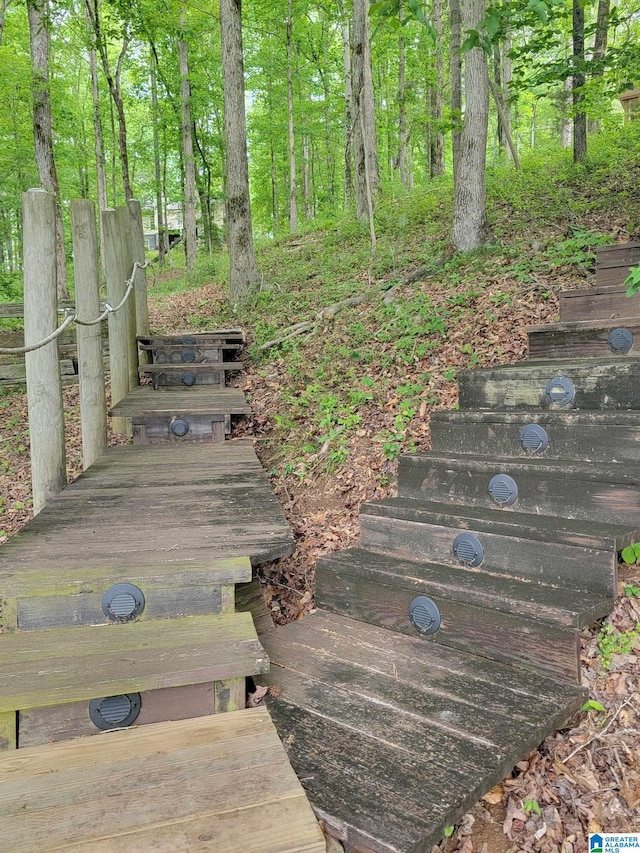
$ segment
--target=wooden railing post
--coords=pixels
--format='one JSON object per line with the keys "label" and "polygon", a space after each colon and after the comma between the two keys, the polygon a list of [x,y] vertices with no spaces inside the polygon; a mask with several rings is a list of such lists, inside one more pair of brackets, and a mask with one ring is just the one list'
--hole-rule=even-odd
{"label": "wooden railing post", "polygon": [[[34,513],[38,513],[52,496],[58,493],[67,483],[62,389],[57,339],[25,355],[29,423]],[[31,189],[22,196],[23,234],[25,346],[34,345],[54,332],[57,326],[55,198],[42,189]]]}
{"label": "wooden railing post", "polygon": [[[136,317],[136,295],[134,290],[123,309],[126,319],[126,334],[128,377],[128,391],[139,385],[138,364],[138,349],[136,337],[137,322]],[[134,251],[133,253],[129,207],[123,205],[116,209],[117,215],[119,236],[125,269],[125,281],[129,280],[133,273]]]}
{"label": "wooden railing post", "polygon": [[[120,229],[118,225],[118,212],[112,208],[101,211],[102,228],[108,301],[114,308],[119,304],[125,293],[125,283],[130,273],[126,268],[127,257],[120,239]],[[109,314],[108,319],[111,392],[111,405],[118,403],[130,391],[129,378],[127,332],[127,319],[123,309]],[[120,434],[127,434],[126,418],[112,418],[111,424],[114,432]]]}
{"label": "wooden railing post", "polygon": [[[90,326],[78,324],[76,329],[77,337],[81,424],[83,455],[83,466],[85,470],[103,453],[107,443],[107,417],[102,346],[101,323]],[[81,320],[94,320],[100,313],[97,235],[94,203],[87,199],[71,201],[71,211],[77,317]]]}
{"label": "wooden railing post", "polygon": [[[130,228],[132,244],[133,260],[143,265],[146,259],[142,215],[140,203],[134,199],[127,201],[130,215]],[[136,272],[136,312],[137,336],[148,336],[150,331],[148,310],[147,291],[147,281],[146,270],[139,268]]]}

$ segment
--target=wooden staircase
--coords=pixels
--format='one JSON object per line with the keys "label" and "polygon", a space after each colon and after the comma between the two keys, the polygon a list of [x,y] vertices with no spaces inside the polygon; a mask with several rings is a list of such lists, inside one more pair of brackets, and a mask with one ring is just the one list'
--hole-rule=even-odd
{"label": "wooden staircase", "polygon": [[[0,549],[0,590],[3,634],[0,638],[0,789],[0,823],[3,843],[11,852],[45,850],[212,850],[322,853],[325,841],[265,710],[245,711],[247,677],[262,675],[270,665],[249,613],[236,609],[236,586],[252,582],[252,563],[290,554],[294,540],[250,442],[224,442],[232,417],[248,410],[241,392],[224,386],[226,373],[241,366],[225,356],[238,351],[243,336],[234,329],[215,333],[140,342],[153,359],[141,368],[156,388],[136,388],[113,408],[113,416],[132,419],[135,445],[110,449]],[[193,372],[178,387],[176,379],[185,368]]]}
{"label": "wooden staircase", "polygon": [[[315,807],[348,851],[363,853],[426,853],[476,800],[505,776],[522,756],[570,718],[586,698],[580,686],[580,629],[609,614],[616,594],[617,552],[640,537],[640,350],[634,346],[638,320],[640,296],[627,300],[620,281],[560,295],[560,323],[531,329],[529,362],[459,374],[460,410],[432,415],[432,452],[406,455],[399,462],[398,497],[362,505],[360,546],[317,560],[317,613],[265,635],[262,639],[273,664],[269,678],[282,692],[268,704],[292,762]],[[598,258],[608,277],[616,265],[615,250],[606,249]],[[621,271],[637,260],[624,246]]]}

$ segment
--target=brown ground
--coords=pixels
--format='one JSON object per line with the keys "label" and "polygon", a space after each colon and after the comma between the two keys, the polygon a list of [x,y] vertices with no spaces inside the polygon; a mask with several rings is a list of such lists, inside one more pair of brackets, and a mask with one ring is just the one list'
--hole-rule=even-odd
{"label": "brown ground", "polygon": [[[282,394],[295,388],[285,361],[274,348],[267,366],[248,363],[240,384],[251,397],[253,415],[237,428],[237,433],[253,435],[265,468],[273,472],[273,486],[298,540],[294,556],[260,568],[274,620],[281,622],[303,617],[313,606],[314,568],[317,555],[357,543],[359,503],[393,493],[396,465],[385,458],[378,435],[391,425],[398,410],[397,384],[430,374],[422,401],[403,438],[403,447],[429,448],[429,409],[450,407],[456,402],[456,383],[443,375],[448,366],[467,367],[470,359],[460,345],[472,340],[479,366],[522,359],[526,350],[525,325],[557,320],[555,292],[568,284],[556,270],[553,287],[544,281],[525,289],[505,273],[460,311],[459,320],[435,353],[409,364],[392,363],[366,370],[383,390],[361,408],[361,426],[348,441],[349,459],[333,471],[326,465],[324,447],[305,465],[304,474],[281,466],[283,437],[274,426],[274,416],[286,409]],[[606,711],[581,712],[565,730],[554,735],[517,765],[511,775],[485,797],[436,851],[466,853],[539,853],[587,853],[587,832],[640,830],[640,642],[612,657],[610,669],[604,671],[597,647],[598,627],[583,632],[583,682]],[[30,481],[25,397],[21,393],[0,397],[0,438],[3,447],[0,472],[0,544],[30,518]],[[152,303],[152,325],[157,329],[185,329],[205,303],[213,326],[224,296],[214,285]],[[77,391],[72,388],[65,390],[69,472],[71,479],[81,470]],[[621,631],[633,630],[640,621],[640,597],[624,595],[621,582],[621,596],[607,621]],[[301,343],[307,363],[313,364],[327,337],[341,338],[339,323],[329,322]],[[640,588],[640,572],[635,565],[622,574],[625,583]],[[374,312],[366,305],[353,309],[374,331]],[[435,301],[445,298],[433,282],[410,285],[428,291]],[[312,428],[302,420],[295,427],[301,437]],[[395,297],[403,299],[403,287]]]}

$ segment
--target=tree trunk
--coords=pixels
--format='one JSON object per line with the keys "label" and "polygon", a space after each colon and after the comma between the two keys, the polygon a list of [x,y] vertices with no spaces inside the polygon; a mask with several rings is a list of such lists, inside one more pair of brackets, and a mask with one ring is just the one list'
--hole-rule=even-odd
{"label": "tree trunk", "polygon": [[584,37],[585,15],[581,0],[573,0],[573,57],[575,72],[573,76],[573,88],[572,92],[574,113],[573,124],[573,156],[574,162],[582,162],[587,156],[587,135],[586,114],[583,107],[584,97],[582,89],[585,83],[585,75],[581,67],[585,57],[584,48]]}
{"label": "tree trunk", "polygon": [[[597,15],[597,19],[592,58],[596,64],[593,74],[594,79],[603,76],[604,70],[603,61],[606,54],[608,39],[608,29],[610,10],[610,0],[599,0]],[[599,124],[596,118],[588,121],[588,130],[591,132],[597,132],[599,128]]]}
{"label": "tree trunk", "polygon": [[380,184],[377,153],[375,109],[370,47],[369,0],[354,0],[353,9],[353,94],[354,118],[354,145],[356,180],[356,211],[358,219],[362,221],[367,219],[372,200],[369,196],[378,196]]}
{"label": "tree trunk", "polygon": [[436,84],[430,86],[429,92],[430,120],[429,143],[429,169],[431,178],[443,175],[445,170],[444,159],[444,137],[441,129],[443,117],[443,94],[444,88],[443,65],[442,38],[443,23],[442,18],[442,0],[433,0],[432,7],[432,24],[436,34],[435,55]]}
{"label": "tree trunk", "polygon": [[242,49],[241,0],[220,0],[220,16],[223,69],[224,115],[226,150],[226,201],[228,244],[230,259],[230,301],[234,305],[249,292],[250,287],[259,281],[259,275],[253,242],[247,159],[243,53]]}
{"label": "tree trunk", "polygon": [[[193,145],[191,108],[190,102],[191,98],[189,75],[188,46],[184,39],[180,38],[178,45],[180,76],[182,151],[184,167],[185,181],[183,226],[184,230],[187,269],[192,269],[196,266],[197,252],[196,211],[197,189],[195,163]],[[180,25],[182,31],[186,25],[186,12],[184,3],[181,3]]]}
{"label": "tree trunk", "polygon": [[[120,158],[124,192],[126,201],[133,198],[128,157],[126,120],[122,95],[121,84],[122,67],[129,45],[129,38],[126,24],[124,25],[122,46],[117,61],[115,75],[111,72],[106,44],[101,32],[100,13],[97,0],[85,0],[85,6],[95,37],[95,44],[100,56],[103,72],[107,81],[113,104],[115,107],[118,119],[118,147]],[[116,203],[115,192],[113,202]]]}
{"label": "tree trunk", "polygon": [[11,0],[0,0],[0,46],[2,45],[2,41],[6,10],[10,4]]}
{"label": "tree trunk", "polygon": [[150,53],[150,82],[151,90],[152,124],[155,188],[156,224],[158,234],[158,258],[160,267],[163,267],[166,255],[164,222],[162,196],[162,183],[158,121],[158,103],[156,57],[155,52],[151,48]]}
{"label": "tree trunk", "polygon": [[452,151],[454,176],[457,171],[460,154],[462,110],[462,58],[460,53],[462,24],[461,15],[460,0],[450,0],[450,37],[451,41],[450,60],[451,86],[451,104],[453,124],[452,135]]}
{"label": "tree trunk", "polygon": [[[402,27],[399,32],[398,43],[398,91],[397,95],[398,103],[398,165],[401,181],[404,187],[409,188],[410,182],[408,171],[407,155],[408,139],[405,83],[406,69],[406,54],[404,33]],[[399,13],[401,24],[404,20],[404,2],[400,0]]]}
{"label": "tree trunk", "polygon": [[314,217],[314,211],[312,189],[312,166],[311,161],[309,140],[306,136],[303,140],[303,187],[305,210],[305,215],[308,221]]}
{"label": "tree trunk", "polygon": [[289,227],[292,234],[296,233],[298,225],[297,210],[297,190],[296,157],[294,126],[293,99],[292,36],[292,0],[288,0],[288,9],[286,25],[287,84],[288,143],[289,163]]}
{"label": "tree trunk", "polygon": [[[486,214],[486,156],[489,104],[489,85],[486,53],[480,48],[474,48],[465,54],[465,110],[454,179],[453,245],[459,251],[470,251],[483,245],[489,236]],[[475,29],[485,13],[485,0],[465,0],[462,6],[462,26],[465,31]]]}
{"label": "tree trunk", "polygon": [[53,149],[52,119],[49,76],[50,54],[50,30],[48,0],[29,0],[28,6],[33,92],[33,119],[35,155],[41,187],[53,195],[55,203],[57,293],[60,299],[68,299],[66,256],[60,194]]}
{"label": "tree trunk", "polygon": [[352,165],[353,161],[352,143],[353,139],[353,110],[350,29],[342,0],[338,0],[339,7],[342,24],[344,81],[345,112],[344,121],[344,135],[345,139],[344,152],[344,184],[345,200],[348,204],[354,194],[353,173]]}

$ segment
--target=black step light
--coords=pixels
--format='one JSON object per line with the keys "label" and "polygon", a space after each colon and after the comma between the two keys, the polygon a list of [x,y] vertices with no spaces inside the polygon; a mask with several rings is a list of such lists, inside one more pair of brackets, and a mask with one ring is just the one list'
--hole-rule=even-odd
{"label": "black step light", "polygon": [[428,635],[436,633],[439,629],[441,624],[441,619],[439,609],[433,600],[425,596],[418,596],[411,601],[409,608],[409,615],[411,623],[418,632],[424,635]]}
{"label": "black step light", "polygon": [[181,356],[182,362],[187,363],[191,363],[195,362],[196,358],[196,352],[192,349],[185,349],[181,351]]}
{"label": "black step light", "polygon": [[194,385],[197,380],[197,376],[195,372],[189,371],[183,373],[181,377],[182,383],[186,386],[190,387]]}
{"label": "black step light", "polygon": [[516,482],[511,476],[500,474],[493,477],[490,481],[488,487],[489,494],[493,503],[502,507],[511,506],[517,501],[518,495],[518,487]]}
{"label": "black step light", "polygon": [[571,380],[565,377],[558,376],[552,379],[547,384],[545,394],[547,403],[562,407],[569,406],[573,401],[575,397],[575,388]]}
{"label": "black step light", "polygon": [[478,538],[473,534],[469,533],[461,533],[455,539],[453,543],[453,553],[456,558],[462,564],[469,567],[476,567],[480,565],[484,558],[484,549],[482,544]]}
{"label": "black step light", "polygon": [[626,354],[632,349],[633,343],[633,335],[629,329],[621,327],[610,331],[608,338],[609,347],[614,354]]}
{"label": "black step light", "polygon": [[133,621],[143,610],[145,605],[144,593],[136,586],[129,583],[118,583],[106,590],[102,597],[101,608],[104,615],[112,621],[123,622]]}
{"label": "black step light", "polygon": [[139,693],[133,693],[91,700],[89,707],[89,715],[91,720],[98,729],[105,730],[130,726],[138,717],[141,707],[141,698]]}
{"label": "black step light", "polygon": [[192,346],[196,344],[196,340],[194,336],[186,335],[182,337],[182,344],[186,346]]}
{"label": "black step light", "polygon": [[544,428],[538,424],[530,424],[523,426],[519,433],[519,441],[522,448],[529,453],[534,454],[541,454],[548,448],[549,442],[548,434]]}
{"label": "black step light", "polygon": [[173,434],[177,437],[183,437],[188,434],[190,428],[188,423],[185,419],[179,418],[173,418],[170,424],[170,429]]}

